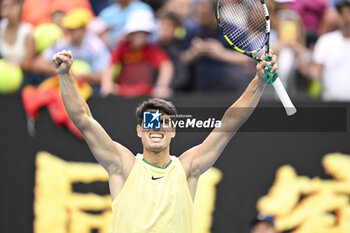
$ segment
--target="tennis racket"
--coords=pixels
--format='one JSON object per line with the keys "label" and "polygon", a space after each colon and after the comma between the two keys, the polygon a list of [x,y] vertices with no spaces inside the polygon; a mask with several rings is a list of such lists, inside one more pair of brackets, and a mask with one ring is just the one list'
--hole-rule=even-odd
{"label": "tennis racket", "polygon": [[[267,7],[264,0],[217,0],[217,4],[216,17],[218,25],[224,37],[233,49],[259,62],[263,61],[258,56],[254,55],[265,48],[266,57],[265,58],[266,61],[271,61],[272,57],[269,55],[270,49],[269,43],[270,31],[270,21]],[[268,83],[272,83],[273,86],[285,109],[288,116],[290,116],[297,112],[276,72],[270,72],[272,65],[265,67],[264,80]]]}

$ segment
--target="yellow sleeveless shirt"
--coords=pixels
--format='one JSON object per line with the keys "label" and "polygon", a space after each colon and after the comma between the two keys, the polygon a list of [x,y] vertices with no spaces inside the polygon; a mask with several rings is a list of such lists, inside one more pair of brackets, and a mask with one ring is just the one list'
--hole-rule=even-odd
{"label": "yellow sleeveless shirt", "polygon": [[135,163],[122,189],[112,203],[112,233],[191,233],[192,229],[193,202],[190,193],[185,172],[181,163],[177,157],[171,155],[171,159],[167,167],[163,168],[153,165],[144,160],[142,154],[137,154]]}

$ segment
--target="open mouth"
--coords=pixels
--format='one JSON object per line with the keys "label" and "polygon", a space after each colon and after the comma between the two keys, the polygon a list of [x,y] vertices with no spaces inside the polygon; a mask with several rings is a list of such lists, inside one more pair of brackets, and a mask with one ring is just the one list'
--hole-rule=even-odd
{"label": "open mouth", "polygon": [[164,135],[163,133],[157,132],[152,132],[154,133],[150,133],[149,136],[152,141],[159,141],[163,139]]}

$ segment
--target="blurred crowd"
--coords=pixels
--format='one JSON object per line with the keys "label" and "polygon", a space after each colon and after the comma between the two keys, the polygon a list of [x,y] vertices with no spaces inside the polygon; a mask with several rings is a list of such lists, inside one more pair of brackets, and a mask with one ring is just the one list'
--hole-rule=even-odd
{"label": "blurred crowd", "polygon": [[[150,96],[168,98],[179,92],[227,92],[241,94],[254,76],[256,65],[254,61],[230,48],[218,29],[215,18],[215,0],[38,0],[1,0],[0,45],[0,94],[19,92],[26,86],[38,86],[55,75],[55,71],[51,61],[53,55],[64,49],[72,51],[75,62],[72,71],[78,83],[90,84],[94,94],[102,96],[117,95],[129,97],[142,96]],[[350,0],[266,0],[271,18],[271,47],[278,56],[280,78],[290,93],[306,95],[328,101],[350,101],[350,58],[347,54],[350,50]]]}

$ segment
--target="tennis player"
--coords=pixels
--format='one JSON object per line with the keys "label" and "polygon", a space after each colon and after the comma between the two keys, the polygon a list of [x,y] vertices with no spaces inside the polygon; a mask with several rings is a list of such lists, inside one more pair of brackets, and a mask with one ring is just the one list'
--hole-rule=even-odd
{"label": "tennis player", "polygon": [[214,129],[202,143],[186,151],[178,158],[170,155],[169,151],[171,139],[175,137],[175,128],[145,129],[142,125],[143,111],[159,111],[163,118],[169,118],[169,115],[176,115],[176,110],[172,103],[161,99],[150,99],[141,104],[136,111],[138,119],[137,134],[141,139],[143,146],[143,154],[135,155],[123,145],[113,141],[102,127],[92,116],[88,106],[76,88],[74,78],[70,72],[70,68],[73,62],[72,52],[68,51],[63,51],[54,55],[53,62],[60,79],[62,99],[70,117],[82,134],[98,162],[105,168],[109,175],[109,184],[112,201],[112,233],[190,233],[192,229],[193,202],[199,177],[214,164],[229,141],[234,135],[242,124],[246,121],[259,101],[265,86],[265,82],[262,78],[265,66],[273,64],[272,72],[277,70],[276,55],[271,62],[264,61],[257,65],[257,74],[241,97],[226,111],[222,119],[221,130]]}

